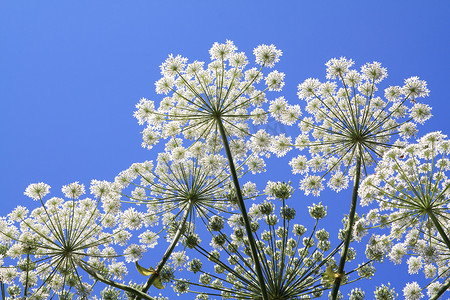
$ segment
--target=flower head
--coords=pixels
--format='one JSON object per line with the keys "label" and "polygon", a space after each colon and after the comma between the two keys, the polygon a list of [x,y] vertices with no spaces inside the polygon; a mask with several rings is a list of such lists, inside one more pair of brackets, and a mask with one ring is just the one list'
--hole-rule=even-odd
{"label": "flower head", "polygon": [[411,282],[413,283],[409,283],[405,286],[403,290],[403,294],[406,300],[418,300],[424,296],[421,291],[421,289],[417,282]]}
{"label": "flower head", "polygon": [[372,223],[391,227],[391,236],[399,241],[391,250],[389,256],[395,263],[400,263],[404,255],[415,255],[408,259],[409,272],[415,274],[422,268],[426,277],[434,277],[434,269],[439,268],[439,276],[448,276],[449,271],[448,264],[450,256],[450,242],[447,232],[442,229],[450,226],[448,215],[448,210],[450,202],[450,181],[447,174],[450,167],[450,163],[447,157],[450,147],[450,142],[447,137],[439,132],[432,132],[419,139],[416,144],[409,144],[401,149],[392,149],[386,152],[382,160],[376,168],[374,175],[370,175],[362,182],[359,192],[363,205],[368,205],[375,201],[379,208],[375,210],[371,219]]}
{"label": "flower head", "polygon": [[9,266],[2,266],[0,273],[0,281],[11,282],[17,277],[24,288],[24,294],[28,297],[51,297],[57,294],[62,297],[74,288],[81,298],[85,298],[91,289],[89,284],[80,276],[80,271],[89,269],[108,276],[121,277],[126,271],[126,267],[122,268],[121,275],[115,267],[115,273],[108,274],[108,265],[117,257],[116,250],[110,247],[118,233],[122,231],[119,227],[114,233],[103,226],[104,220],[117,218],[118,210],[106,205],[104,210],[99,210],[99,204],[103,201],[108,201],[105,194],[95,200],[88,198],[77,200],[84,192],[84,186],[76,182],[65,186],[61,190],[70,200],[54,197],[44,202],[43,197],[49,193],[49,186],[43,183],[30,185],[26,190],[25,194],[41,202],[41,206],[34,209],[29,213],[20,206],[8,215],[9,220],[0,220],[0,241],[8,244],[5,255],[16,264]]}
{"label": "flower head", "polygon": [[307,193],[318,195],[322,187],[320,180],[309,173],[326,171],[320,178],[330,173],[331,177],[327,185],[334,190],[339,191],[347,187],[349,179],[347,174],[354,175],[358,159],[367,174],[367,167],[377,161],[387,150],[396,145],[392,138],[398,136],[405,140],[417,133],[416,122],[421,124],[431,116],[429,105],[417,103],[409,109],[407,100],[413,100],[427,95],[426,83],[415,78],[407,79],[403,88],[397,87],[390,87],[385,90],[386,99],[376,96],[377,86],[387,75],[387,70],[377,62],[369,63],[362,66],[361,72],[351,69],[354,62],[345,58],[331,59],[326,63],[327,69],[327,79],[333,80],[322,83],[317,79],[309,78],[299,85],[298,91],[299,98],[306,101],[306,111],[312,116],[300,118],[299,126],[302,132],[296,140],[295,146],[301,149],[308,145],[311,158],[306,161],[296,158],[290,162],[294,173],[306,173],[304,178],[301,182],[301,188]]}
{"label": "flower head", "polygon": [[256,58],[256,63],[260,65],[265,65],[269,67],[273,67],[275,63],[279,62],[279,58],[282,54],[282,51],[278,49],[273,45],[260,45],[253,50],[253,52]]}
{"label": "flower head", "polygon": [[49,193],[50,187],[50,186],[42,182],[41,183],[31,184],[27,187],[24,193],[27,196],[31,198],[36,201],[43,198],[44,197]]}
{"label": "flower head", "polygon": [[[310,232],[302,225],[292,223],[296,213],[294,209],[285,205],[285,201],[292,195],[293,189],[288,184],[279,182],[268,182],[265,192],[268,194],[268,199],[276,198],[282,200],[282,207],[277,210],[273,203],[268,201],[253,205],[249,212],[252,217],[252,228],[257,240],[258,254],[264,270],[266,270],[265,277],[269,299],[292,299],[304,297],[318,297],[322,295],[323,291],[331,287],[334,280],[333,269],[337,266],[333,257],[339,250],[341,245],[333,249],[329,240],[330,234],[324,229],[317,229],[317,225],[320,219],[326,216],[326,208],[320,204],[310,208],[311,214],[315,223],[314,230]],[[229,222],[233,232],[230,236],[223,233],[223,221],[213,219],[210,224],[219,224],[219,230],[210,230],[213,235],[210,244],[215,250],[208,250],[203,246],[195,248],[199,253],[214,264],[214,274],[208,274],[205,269],[194,261],[188,265],[195,265],[196,269],[188,268],[191,272],[200,273],[199,282],[195,291],[203,294],[215,295],[220,292],[222,297],[235,298],[256,298],[262,295],[253,265],[253,261],[243,227],[239,222]],[[329,273],[333,273],[331,280],[327,277]],[[365,267],[357,267],[358,272]]]}
{"label": "flower head", "polygon": [[[136,106],[137,110],[134,115],[139,123],[147,126],[143,131],[143,147],[151,148],[163,138],[183,137],[194,142],[202,142],[209,152],[216,153],[223,149],[214,141],[221,133],[222,127],[226,136],[231,138],[230,143],[236,146],[252,133],[248,125],[250,119],[256,124],[261,124],[266,122],[268,114],[262,107],[263,103],[267,102],[265,91],[280,91],[284,84],[284,73],[273,71],[265,77],[266,88],[257,89],[257,85],[264,77],[262,73],[262,67],[271,67],[280,59],[281,51],[272,46],[261,45],[255,49],[256,62],[262,66],[258,69],[252,68],[245,70],[248,63],[247,58],[243,52],[236,53],[237,49],[231,40],[223,44],[215,42],[209,52],[213,62],[207,65],[203,62],[195,61],[189,64],[186,58],[171,55],[161,66],[162,78],[156,82],[156,93],[169,95],[160,102],[159,108],[152,101],[142,98]],[[244,154],[236,160],[246,158]],[[291,111],[291,115],[296,113]]]}

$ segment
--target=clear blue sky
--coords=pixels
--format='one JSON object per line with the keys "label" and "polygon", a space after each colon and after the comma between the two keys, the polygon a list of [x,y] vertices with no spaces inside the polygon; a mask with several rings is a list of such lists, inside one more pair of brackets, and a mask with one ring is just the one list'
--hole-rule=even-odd
{"label": "clear blue sky", "polygon": [[[427,81],[430,95],[424,102],[432,105],[434,117],[421,127],[419,135],[437,130],[450,135],[449,117],[450,103],[448,89],[450,78],[450,3],[446,1],[206,1],[0,1],[0,191],[1,215],[5,215],[18,205],[32,204],[22,193],[29,183],[44,181],[52,186],[52,192],[56,195],[62,185],[76,181],[88,185],[91,179],[112,180],[116,174],[133,163],[153,159],[155,154],[140,147],[142,129],[132,116],[134,106],[142,96],[156,101],[162,98],[154,92],[154,82],[160,78],[159,65],[171,53],[183,55],[191,60],[209,60],[208,50],[215,41],[233,40],[240,51],[245,51],[252,60],[251,50],[261,43],[274,44],[284,52],[276,69],[286,73],[286,84],[282,93],[291,104],[298,103],[297,84],[309,77],[325,78],[324,63],[330,58],[343,56],[354,59],[358,67],[366,62],[379,61],[389,70],[385,84],[402,85],[404,77],[417,76]],[[348,198],[349,193],[325,193],[321,200],[329,206],[335,224],[348,209],[335,199]],[[276,169],[274,180],[292,178],[296,186],[299,178],[287,175],[287,159],[284,167]],[[389,272],[382,278],[395,282],[396,272]],[[299,197],[308,204],[317,199]],[[374,280],[364,284],[369,287],[376,285]]]}

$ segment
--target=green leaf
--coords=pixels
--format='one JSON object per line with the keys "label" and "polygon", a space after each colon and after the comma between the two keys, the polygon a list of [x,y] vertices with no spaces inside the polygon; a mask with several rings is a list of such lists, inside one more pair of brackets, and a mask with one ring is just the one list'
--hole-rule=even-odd
{"label": "green leaf", "polygon": [[136,267],[139,273],[145,276],[149,276],[154,273],[155,273],[155,272],[153,268],[147,269],[139,265],[137,261],[136,262],[135,261]]}
{"label": "green leaf", "polygon": [[153,283],[153,287],[154,286],[158,289],[164,289],[165,287],[162,283],[160,277],[161,276],[157,276],[154,281]]}
{"label": "green leaf", "polygon": [[325,273],[322,276],[323,280],[330,284],[333,284],[336,279],[341,277],[341,275],[336,272],[333,271],[334,268],[332,266],[328,266],[326,269]]}
{"label": "green leaf", "polygon": [[[148,269],[145,268],[139,265],[137,261],[135,262],[136,266],[136,267],[139,273],[145,276],[149,276],[156,273],[155,269],[152,267],[151,267]],[[152,285],[156,287],[158,289],[164,289],[165,287],[162,283],[159,275],[157,275],[154,280]]]}

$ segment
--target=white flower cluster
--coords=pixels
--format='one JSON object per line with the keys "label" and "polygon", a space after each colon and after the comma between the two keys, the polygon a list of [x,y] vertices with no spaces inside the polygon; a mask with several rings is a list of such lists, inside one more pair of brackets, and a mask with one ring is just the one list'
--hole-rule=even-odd
{"label": "white flower cluster", "polygon": [[247,58],[243,52],[238,52],[232,41],[228,41],[224,44],[215,43],[210,50],[212,62],[205,67],[205,63],[197,61],[188,64],[186,58],[170,55],[161,66],[162,78],[155,83],[157,94],[171,94],[162,100],[157,109],[154,102],[143,98],[138,105],[135,115],[140,124],[147,124],[147,128],[143,131],[144,137],[143,146],[150,148],[161,138],[172,137],[181,134],[188,139],[209,139],[217,129],[217,117],[223,120],[226,132],[230,136],[242,137],[248,134],[248,126],[244,121],[251,119],[256,123],[266,122],[266,114],[260,105],[267,101],[265,91],[280,91],[284,84],[284,74],[277,71],[270,72],[265,78],[266,88],[258,91],[254,84],[259,83],[263,77],[261,70],[264,66],[272,68],[278,60],[282,53],[273,46],[261,45],[254,50],[257,63],[261,65],[260,69],[252,68],[245,70],[248,63]]}
{"label": "white flower cluster", "polygon": [[[417,134],[416,123],[421,124],[431,116],[430,107],[424,104],[416,103],[416,99],[427,96],[429,92],[425,82],[413,77],[406,80],[404,87],[392,86],[386,89],[384,99],[376,95],[377,86],[387,75],[387,71],[377,62],[369,63],[362,66],[360,72],[351,68],[354,62],[345,58],[333,59],[327,62],[327,78],[331,81],[321,82],[317,79],[309,78],[298,86],[298,97],[306,102],[306,111],[310,116],[299,120],[300,134],[295,141],[294,145],[300,149],[307,147],[311,156],[308,160],[303,154],[290,161],[293,173],[306,174],[300,185],[302,190],[307,194],[311,193],[318,196],[324,185],[322,181],[324,175],[319,176],[309,175],[311,173],[328,171],[331,175],[327,184],[331,189],[338,191],[347,188],[349,179],[346,174],[355,174],[355,163],[360,157],[364,170],[393,145],[391,137],[399,135],[405,139]],[[409,108],[408,101],[414,104]]]}
{"label": "white flower cluster", "polygon": [[[0,245],[7,245],[5,255],[12,265],[0,267],[0,281],[9,284],[14,283],[17,278],[28,291],[27,296],[35,298],[46,298],[56,294],[62,295],[75,287],[78,293],[90,291],[90,287],[86,280],[81,278],[80,271],[88,269],[99,273],[106,274],[112,278],[122,280],[128,271],[124,264],[120,259],[119,248],[113,244],[125,245],[132,234],[125,228],[117,225],[120,219],[126,218],[126,212],[120,213],[120,202],[114,193],[109,193],[111,184],[93,180],[91,190],[97,199],[86,198],[80,199],[85,193],[85,186],[76,182],[63,186],[62,191],[68,200],[62,198],[54,197],[44,200],[50,189],[49,185],[42,183],[32,184],[27,187],[25,194],[30,197],[41,202],[41,206],[30,211],[22,206],[18,206],[8,215],[8,219],[0,219]],[[128,249],[123,250],[127,261],[137,255]]]}
{"label": "white flower cluster", "polygon": [[[265,171],[264,156],[269,156],[272,151],[278,156],[283,156],[292,146],[292,140],[283,134],[273,136],[266,130],[257,127],[267,123],[269,115],[286,125],[293,125],[301,114],[299,105],[289,105],[282,96],[270,101],[268,110],[262,105],[268,101],[266,92],[282,90],[285,74],[274,70],[265,76],[261,73],[264,67],[272,68],[283,53],[272,45],[261,45],[254,49],[255,61],[260,67],[247,68],[248,60],[244,52],[238,52],[232,41],[221,44],[215,42],[209,52],[212,60],[209,64],[197,61],[190,63],[184,57],[170,55],[161,66],[162,78],[155,83],[157,93],[167,95],[157,106],[153,101],[142,98],[136,106],[137,110],[134,114],[140,124],[144,125],[142,146],[150,149],[162,139],[181,138],[194,141],[188,148],[198,149],[198,153],[210,153],[214,155],[224,149],[218,138],[225,135],[229,141],[234,160],[238,162],[244,161],[249,171],[256,174]],[[185,156],[185,148],[172,149],[182,160]],[[257,87],[264,78],[265,86]]]}
{"label": "white flower cluster", "polygon": [[[260,45],[254,49],[255,67],[248,67],[250,59],[229,40],[224,43],[214,43],[209,51],[211,62],[190,61],[179,55],[170,54],[160,67],[162,78],[155,83],[156,92],[164,97],[158,104],[142,97],[133,116],[144,126],[142,146],[149,149],[164,139],[164,150],[156,155],[154,161],[135,163],[117,175],[113,182],[93,180],[89,189],[92,199],[84,196],[87,188],[78,182],[62,186],[62,192],[66,199],[55,197],[45,200],[51,187],[43,182],[29,185],[24,194],[42,205],[34,209],[18,206],[4,218],[0,218],[0,282],[7,284],[11,299],[19,299],[21,292],[18,282],[24,287],[24,298],[36,299],[55,298],[66,299],[91,297],[92,286],[84,277],[112,285],[101,292],[102,299],[119,299],[122,290],[128,291],[124,297],[152,298],[144,294],[153,286],[160,289],[170,281],[176,293],[183,294],[199,288],[196,299],[209,299],[208,294],[225,298],[303,299],[321,297],[326,289],[331,289],[330,299],[343,299],[339,286],[363,278],[371,278],[375,272],[372,261],[382,262],[387,258],[396,265],[405,260],[411,276],[421,272],[432,282],[425,287],[427,296],[436,297],[450,286],[450,242],[449,235],[450,181],[448,177],[450,140],[440,132],[429,133],[412,144],[407,141],[417,134],[417,126],[431,117],[431,107],[416,101],[429,93],[426,82],[416,77],[407,78],[402,86],[387,86],[383,96],[377,94],[379,85],[387,76],[387,70],[378,62],[368,63],[355,71],[352,59],[334,58],[326,63],[326,82],[311,77],[298,85],[298,97],[304,102],[306,117],[298,104],[290,105],[283,96],[268,100],[270,93],[281,91],[284,86],[285,74],[274,69],[264,76],[263,70],[275,66],[283,53],[273,45]],[[343,242],[333,249],[329,231],[316,227],[327,215],[327,206],[321,202],[304,207],[315,222],[312,232],[294,221],[297,211],[285,203],[295,194],[291,183],[268,181],[263,192],[259,192],[254,182],[238,183],[245,174],[266,172],[266,157],[282,157],[295,148],[308,151],[290,159],[292,174],[301,174],[300,189],[317,197],[326,186],[337,192],[347,188],[352,178],[354,183],[350,213],[343,218],[344,227],[338,236]],[[131,282],[128,286],[113,280],[124,281],[128,272],[126,264],[140,261],[147,250],[156,247],[161,236],[170,244],[158,264],[146,269],[136,264],[138,271],[149,278],[143,286]],[[372,233],[365,250],[368,261],[351,270],[344,263],[356,259],[356,250],[349,246],[352,241],[361,241],[374,227],[389,228],[389,234]],[[415,281],[406,284],[402,291],[405,299],[414,300],[424,298],[425,288]],[[269,117],[279,125],[298,125],[300,132],[295,139],[284,132],[270,132]],[[375,288],[374,299],[393,299],[398,295],[389,284]],[[189,282],[174,273],[184,271],[199,273],[199,283]],[[359,196],[363,206],[378,205],[363,215],[355,213]],[[351,300],[364,299],[366,292],[356,287],[348,295]],[[254,201],[248,212],[245,203],[260,196],[266,196],[265,201]],[[187,257],[188,251],[197,251],[204,259]],[[210,250],[204,240],[207,233],[211,234]],[[367,175],[372,164],[376,164],[373,175]],[[213,268],[202,268],[208,261],[214,264]],[[334,258],[341,254],[339,264]],[[79,275],[84,270],[89,276]]]}
{"label": "white flower cluster", "polygon": [[[397,242],[387,251],[390,260],[397,264],[401,263],[404,256],[414,255],[407,260],[409,274],[417,274],[421,269],[426,278],[447,278],[450,274],[448,260],[450,253],[450,241],[448,237],[448,230],[450,223],[448,216],[450,205],[450,180],[447,173],[450,169],[450,162],[447,157],[450,149],[450,142],[447,137],[439,132],[432,132],[417,140],[416,144],[408,144],[404,147],[391,149],[385,153],[382,160],[377,166],[374,174],[367,177],[361,184],[359,194],[363,205],[369,205],[375,201],[379,207],[372,210],[365,218],[365,222],[374,226],[381,225],[390,227],[391,235]],[[418,299],[423,296],[417,283],[412,283],[407,285],[403,291],[407,299]],[[436,280],[433,289],[429,290],[430,297],[439,285]]]}
{"label": "white flower cluster", "polygon": [[[318,221],[326,216],[326,208],[320,203],[309,207],[310,214],[316,223],[311,233],[301,224],[292,224],[296,214],[295,210],[284,203],[293,194],[293,188],[286,183],[268,181],[265,191],[268,201],[253,205],[249,213],[252,217],[253,231],[258,238],[257,247],[263,269],[267,271],[266,278],[268,293],[272,295],[276,294],[280,299],[313,298],[322,296],[324,290],[332,285],[333,279],[325,276],[325,269],[331,270],[337,266],[333,256],[341,247],[331,248],[330,233],[324,229],[317,229]],[[229,235],[224,234],[224,219],[216,217],[212,219],[209,225],[213,235],[210,243],[211,251],[203,247],[196,250],[206,259],[202,260],[196,258],[188,262],[190,272],[199,273],[199,283],[191,284],[191,289],[203,297],[196,297],[200,299],[209,299],[207,295],[214,295],[220,292],[223,298],[229,298],[244,297],[253,299],[261,294],[255,271],[252,267],[252,258],[246,246],[248,242],[238,214],[228,219],[228,223],[233,233]],[[356,267],[359,276],[369,278],[374,275],[371,265]],[[199,261],[206,262],[207,259],[214,263],[214,274],[208,274]],[[174,264],[180,265],[186,263],[184,253],[174,253]],[[277,199],[282,200],[284,206],[276,208],[270,199]],[[179,280],[185,284],[190,284],[184,280]]]}

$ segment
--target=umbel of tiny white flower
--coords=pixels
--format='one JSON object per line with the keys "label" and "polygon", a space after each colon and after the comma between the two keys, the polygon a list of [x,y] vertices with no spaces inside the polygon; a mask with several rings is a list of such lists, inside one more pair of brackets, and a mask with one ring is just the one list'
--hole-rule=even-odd
{"label": "umbel of tiny white flower", "polygon": [[150,148],[162,138],[172,137],[181,134],[187,139],[196,141],[213,139],[220,134],[219,123],[220,121],[228,137],[241,138],[249,135],[248,120],[253,119],[253,124],[259,124],[267,122],[267,114],[262,108],[262,104],[267,102],[265,91],[279,91],[283,86],[284,73],[274,71],[267,75],[265,79],[266,87],[259,91],[256,86],[264,77],[262,71],[263,67],[273,67],[283,53],[272,45],[260,45],[254,51],[256,62],[261,68],[251,68],[246,70],[248,63],[247,56],[242,52],[238,52],[232,41],[228,41],[224,44],[215,43],[210,50],[211,62],[207,66],[204,62],[194,61],[188,65],[187,58],[170,55],[161,66],[162,78],[156,82],[156,93],[169,95],[160,102],[159,107],[155,106],[154,102],[143,98],[137,105],[137,110],[134,114],[140,124],[147,124],[147,128],[143,132],[143,146]]}
{"label": "umbel of tiny white flower", "polygon": [[[417,133],[415,122],[421,124],[431,116],[431,108],[425,104],[416,103],[416,99],[429,95],[426,83],[415,77],[406,80],[403,87],[394,86],[385,89],[385,99],[376,96],[377,86],[387,75],[387,70],[377,62],[364,65],[360,72],[351,69],[354,62],[343,57],[339,59],[332,59],[326,63],[328,82],[322,83],[317,79],[310,78],[298,86],[298,96],[307,102],[306,111],[312,116],[299,119],[302,133],[297,138],[295,144],[300,149],[307,146],[311,155],[310,160],[301,155],[289,162],[294,173],[306,173],[305,177],[301,180],[300,187],[307,194],[318,196],[323,188],[323,177],[331,172],[331,177],[327,185],[338,192],[348,186],[348,173],[353,176],[353,192],[344,247],[337,272],[342,274],[354,224],[358,191],[362,168],[367,174],[367,167],[393,145],[392,136],[399,136],[406,139]],[[340,279],[336,279],[331,297],[335,300],[339,292]],[[408,106],[408,100],[414,104],[410,109]],[[324,173],[321,177],[310,173]],[[342,85],[338,89],[338,82]]]}
{"label": "umbel of tiny white flower", "polygon": [[[315,220],[314,228],[310,234],[306,234],[307,230],[304,226],[292,223],[296,213],[294,209],[287,206],[285,200],[291,197],[293,190],[291,186],[285,183],[277,182],[268,182],[266,190],[270,198],[279,199],[282,205],[277,214],[274,203],[266,201],[251,207],[249,214],[252,218],[252,226],[258,247],[258,252],[264,273],[269,299],[295,299],[301,297],[320,297],[325,289],[329,288],[337,276],[343,277],[353,272],[362,270],[366,266],[362,266],[345,275],[338,275],[332,271],[336,266],[333,256],[338,252],[342,244],[332,250],[328,232],[323,229],[317,229],[318,222],[326,216],[326,208],[321,204],[309,207],[310,216]],[[197,251],[214,264],[215,274],[207,273],[200,260],[194,259],[188,262],[188,270],[196,274],[200,274],[198,283],[191,281],[176,280],[175,290],[179,293],[182,286],[184,292],[193,291],[202,295],[220,295],[224,298],[251,299],[261,299],[261,289],[253,266],[253,261],[241,221],[229,218],[227,222],[232,228],[234,234],[228,235],[223,232],[224,220],[210,220],[209,229],[213,235],[211,242],[212,251],[200,245],[195,246]],[[195,287],[199,288],[198,292]]]}
{"label": "umbel of tiny white flower", "polygon": [[388,285],[381,284],[383,285],[376,287],[375,291],[374,292],[374,298],[377,300],[392,300],[396,299],[398,295],[395,291],[395,289],[390,287],[390,283],[388,283]]}
{"label": "umbel of tiny white flower", "polygon": [[[116,192],[127,198],[121,202],[146,205],[146,213],[140,213],[141,224],[152,225],[158,222],[160,215],[169,232],[169,237],[172,237],[172,231],[177,229],[177,225],[172,222],[186,211],[193,217],[197,216],[205,218],[212,214],[217,214],[221,212],[227,212],[227,208],[230,204],[227,194],[230,181],[224,157],[218,155],[212,156],[206,155],[205,159],[200,158],[187,151],[185,159],[180,160],[176,159],[175,154],[166,148],[166,152],[159,153],[156,165],[150,160],[143,163],[134,163],[126,170],[121,172],[115,179]],[[195,217],[190,221],[192,228],[195,223]]]}
{"label": "umbel of tiny white flower", "polygon": [[[248,62],[244,53],[236,53],[237,49],[230,40],[224,44],[214,43],[210,51],[212,61],[205,70],[203,62],[195,61],[187,66],[187,58],[171,55],[161,66],[161,71],[163,78],[156,82],[156,89],[158,93],[171,94],[161,102],[159,109],[155,109],[154,103],[144,99],[138,106],[138,110],[135,114],[140,123],[147,123],[147,128],[143,131],[145,144],[150,148],[158,141],[158,136],[167,137],[174,137],[180,135],[189,140],[203,141],[214,146],[210,149],[213,154],[218,153],[223,148],[226,154],[239,206],[244,222],[262,291],[263,299],[267,300],[267,295],[263,280],[263,275],[257,253],[239,183],[231,147],[234,142],[250,135],[247,121],[253,117],[256,123],[265,122],[264,111],[261,106],[266,100],[265,91],[279,91],[284,85],[284,74],[277,71],[270,72],[265,78],[266,87],[262,90],[257,90],[255,85],[263,79],[262,71],[263,67],[273,67],[283,53],[272,45],[260,45],[254,51],[256,63],[262,67],[244,70]],[[222,141],[222,145],[216,143],[219,136]]]}
{"label": "umbel of tiny white flower", "polygon": [[[94,181],[91,190],[99,192],[97,199],[93,200],[89,198],[78,200],[85,192],[84,185],[77,182],[64,186],[62,191],[69,200],[53,197],[44,202],[44,197],[48,194],[50,187],[44,183],[32,184],[27,187],[25,194],[35,200],[40,201],[41,206],[29,212],[25,207],[19,206],[8,215],[8,220],[0,220],[0,243],[8,245],[6,256],[13,261],[15,265],[0,267],[0,280],[11,284],[17,276],[23,287],[23,297],[39,298],[52,297],[56,295],[61,298],[68,297],[75,291],[80,299],[86,299],[91,289],[91,285],[82,278],[80,270],[87,268],[111,277],[122,279],[127,270],[124,264],[115,260],[118,255],[115,249],[109,246],[116,242],[115,238],[121,233],[120,229],[114,232],[106,227],[114,223],[120,210],[120,206],[114,205],[106,205],[102,211],[98,208],[101,202],[107,201],[109,191],[106,185],[101,182]],[[125,244],[125,239],[120,242]]]}
{"label": "umbel of tiny white flower", "polygon": [[[370,63],[363,65],[360,72],[352,69],[353,61],[343,58],[330,60],[327,64],[327,81],[322,83],[317,79],[309,78],[299,85],[298,97],[306,102],[306,111],[310,116],[299,119],[301,132],[294,145],[299,148],[308,147],[311,156],[308,160],[304,155],[293,159],[290,163],[294,174],[299,173],[308,175],[301,182],[301,187],[307,194],[311,192],[317,196],[324,187],[322,181],[323,175],[318,178],[308,174],[315,173],[332,173],[327,185],[335,191],[339,191],[348,187],[348,173],[354,175],[358,158],[364,168],[376,161],[386,150],[393,146],[392,137],[409,138],[417,133],[416,124],[421,124],[431,117],[431,108],[427,105],[415,102],[418,98],[427,96],[429,92],[426,83],[416,77],[406,79],[403,87],[393,86],[385,89],[384,98],[377,96],[377,86],[387,75],[387,70],[377,62]],[[412,107],[408,104],[408,100],[412,103]]]}
{"label": "umbel of tiny white flower", "polygon": [[[367,177],[362,183],[359,191],[363,205],[367,205],[375,200],[379,207],[366,217],[366,222],[391,227],[391,235],[399,240],[406,233],[405,241],[394,245],[389,256],[396,263],[400,263],[404,255],[410,254],[415,255],[408,260],[409,272],[417,273],[424,262],[427,266],[424,270],[426,278],[433,278],[433,282],[440,278],[448,280],[450,273],[450,240],[448,234],[450,215],[449,211],[450,199],[450,180],[447,175],[450,168],[450,162],[448,158],[450,147],[450,142],[447,137],[439,132],[432,132],[419,139],[416,144],[409,144],[402,148],[389,150],[375,169],[375,174]],[[445,284],[437,293],[446,291],[450,284]],[[411,295],[415,290],[412,284],[406,290]]]}
{"label": "umbel of tiny white flower", "polygon": [[[166,146],[166,151],[158,155],[156,166],[150,161],[142,163],[135,163],[116,177],[114,184],[116,191],[127,198],[124,202],[139,204],[146,204],[147,209],[146,213],[140,213],[131,208],[135,218],[151,226],[156,223],[162,214],[163,228],[157,233],[151,233],[150,242],[154,244],[153,237],[158,235],[166,228],[168,233],[167,237],[171,242],[155,270],[141,290],[144,294],[153,283],[165,266],[168,259],[174,256],[174,250],[179,241],[183,241],[184,247],[190,248],[194,247],[201,241],[195,231],[196,218],[199,217],[206,222],[210,219],[219,217],[219,213],[231,214],[226,208],[230,206],[229,187],[230,181],[226,163],[220,155],[211,156],[206,153],[202,156],[195,156],[191,149],[186,149],[181,157],[178,150],[182,147],[180,141],[170,141]],[[123,226],[130,222],[124,219]],[[127,194],[127,190],[131,187],[131,193]],[[142,235],[141,242],[146,243]]]}

